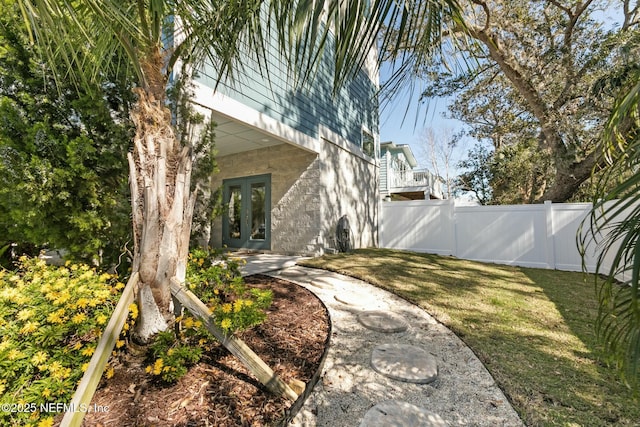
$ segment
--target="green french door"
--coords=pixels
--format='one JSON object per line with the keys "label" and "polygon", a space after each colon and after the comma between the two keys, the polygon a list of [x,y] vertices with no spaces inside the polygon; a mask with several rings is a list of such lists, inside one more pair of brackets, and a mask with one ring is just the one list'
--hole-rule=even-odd
{"label": "green french door", "polygon": [[271,175],[260,175],[256,176],[230,179],[223,181],[223,194],[225,206],[225,213],[223,217],[223,244],[231,248],[264,249],[270,249],[270,225]]}

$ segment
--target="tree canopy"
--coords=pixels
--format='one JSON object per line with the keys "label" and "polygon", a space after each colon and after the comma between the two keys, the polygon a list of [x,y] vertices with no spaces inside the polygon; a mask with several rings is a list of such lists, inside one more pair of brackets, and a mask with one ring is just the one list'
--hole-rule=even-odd
{"label": "tree canopy", "polygon": [[[589,178],[593,168],[603,163],[603,158],[596,148],[602,136],[603,127],[613,107],[613,93],[597,89],[600,82],[624,65],[630,52],[622,52],[619,47],[632,37],[637,26],[637,8],[626,7],[623,20],[613,27],[608,27],[596,16],[610,6],[610,1],[589,1],[566,4],[552,0],[539,2],[495,0],[491,1],[475,0],[465,10],[465,20],[468,30],[468,44],[457,43],[458,51],[446,51],[442,54],[459,58],[456,63],[463,66],[444,67],[437,60],[423,65],[421,76],[431,78],[431,83],[423,95],[424,99],[434,96],[456,96],[450,107],[450,115],[468,125],[470,136],[478,140],[489,142],[498,154],[508,146],[520,145],[520,150],[533,143],[541,164],[526,166],[538,174],[535,180],[523,181],[519,192],[523,196],[512,200],[521,202],[550,200],[559,202],[571,199]],[[499,197],[502,191],[499,186],[494,189],[494,196]],[[515,169],[522,165],[506,163],[505,167]],[[513,186],[506,186],[503,190],[514,191]]]}

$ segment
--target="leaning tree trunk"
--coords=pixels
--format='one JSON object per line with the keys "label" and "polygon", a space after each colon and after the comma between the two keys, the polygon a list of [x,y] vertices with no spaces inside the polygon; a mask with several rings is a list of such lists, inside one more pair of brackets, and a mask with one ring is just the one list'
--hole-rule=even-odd
{"label": "leaning tree trunk", "polygon": [[539,202],[550,201],[557,203],[565,202],[573,196],[579,189],[581,185],[591,177],[595,168],[603,165],[604,158],[599,150],[595,149],[591,152],[583,159],[579,161],[573,161],[564,159],[564,149],[558,149],[551,155],[555,156],[555,162],[556,170],[553,184],[548,188],[545,191],[539,199]]}
{"label": "leaning tree trunk", "polygon": [[159,87],[156,91],[140,89],[136,90],[138,98],[132,116],[136,129],[133,152],[128,154],[133,220],[134,248],[133,271],[138,272],[140,281],[137,297],[140,313],[135,330],[136,339],[146,343],[154,334],[167,328],[171,322],[173,315],[170,285],[172,277],[184,282],[188,255],[190,230],[196,196],[190,192],[191,169],[192,162],[190,149],[181,145],[177,139],[171,121],[171,114],[164,104],[164,87]]}

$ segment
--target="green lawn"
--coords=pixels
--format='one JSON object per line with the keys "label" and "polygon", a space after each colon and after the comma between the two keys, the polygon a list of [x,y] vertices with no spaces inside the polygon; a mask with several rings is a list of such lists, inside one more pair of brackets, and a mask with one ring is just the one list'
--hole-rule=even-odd
{"label": "green lawn", "polygon": [[420,306],[462,338],[484,363],[527,425],[600,426],[640,426],[640,403],[618,379],[614,371],[599,360],[593,325],[597,310],[592,276],[579,273],[486,264],[433,255],[380,249],[367,249],[348,254],[331,255],[304,261],[302,265],[326,269],[357,277],[396,294]]}

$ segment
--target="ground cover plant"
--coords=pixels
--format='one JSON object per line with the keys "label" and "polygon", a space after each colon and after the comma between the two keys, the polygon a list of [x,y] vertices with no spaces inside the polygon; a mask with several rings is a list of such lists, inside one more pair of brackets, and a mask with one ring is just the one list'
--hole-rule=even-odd
{"label": "ground cover plant", "polygon": [[[187,287],[208,306],[212,313],[216,324],[227,334],[245,330],[263,322],[266,317],[266,310],[272,302],[272,293],[268,290],[247,287],[240,273],[238,260],[223,257],[219,254],[202,249],[195,249],[189,255],[186,277]],[[202,322],[185,309],[182,314],[176,318],[175,328],[159,333],[150,347],[149,364],[146,368],[146,372],[167,383],[173,383],[186,374],[188,368],[198,362],[204,353],[215,346],[216,339],[207,331]]]}
{"label": "ground cover plant", "polygon": [[527,425],[604,426],[616,425],[625,426],[637,425],[640,418],[640,405],[632,393],[617,377],[615,369],[604,364],[594,331],[598,308],[593,277],[578,273],[487,264],[434,255],[381,249],[366,249],[347,254],[330,255],[304,261],[304,265],[326,269],[357,277],[397,294],[423,308],[464,340],[483,362]]}

